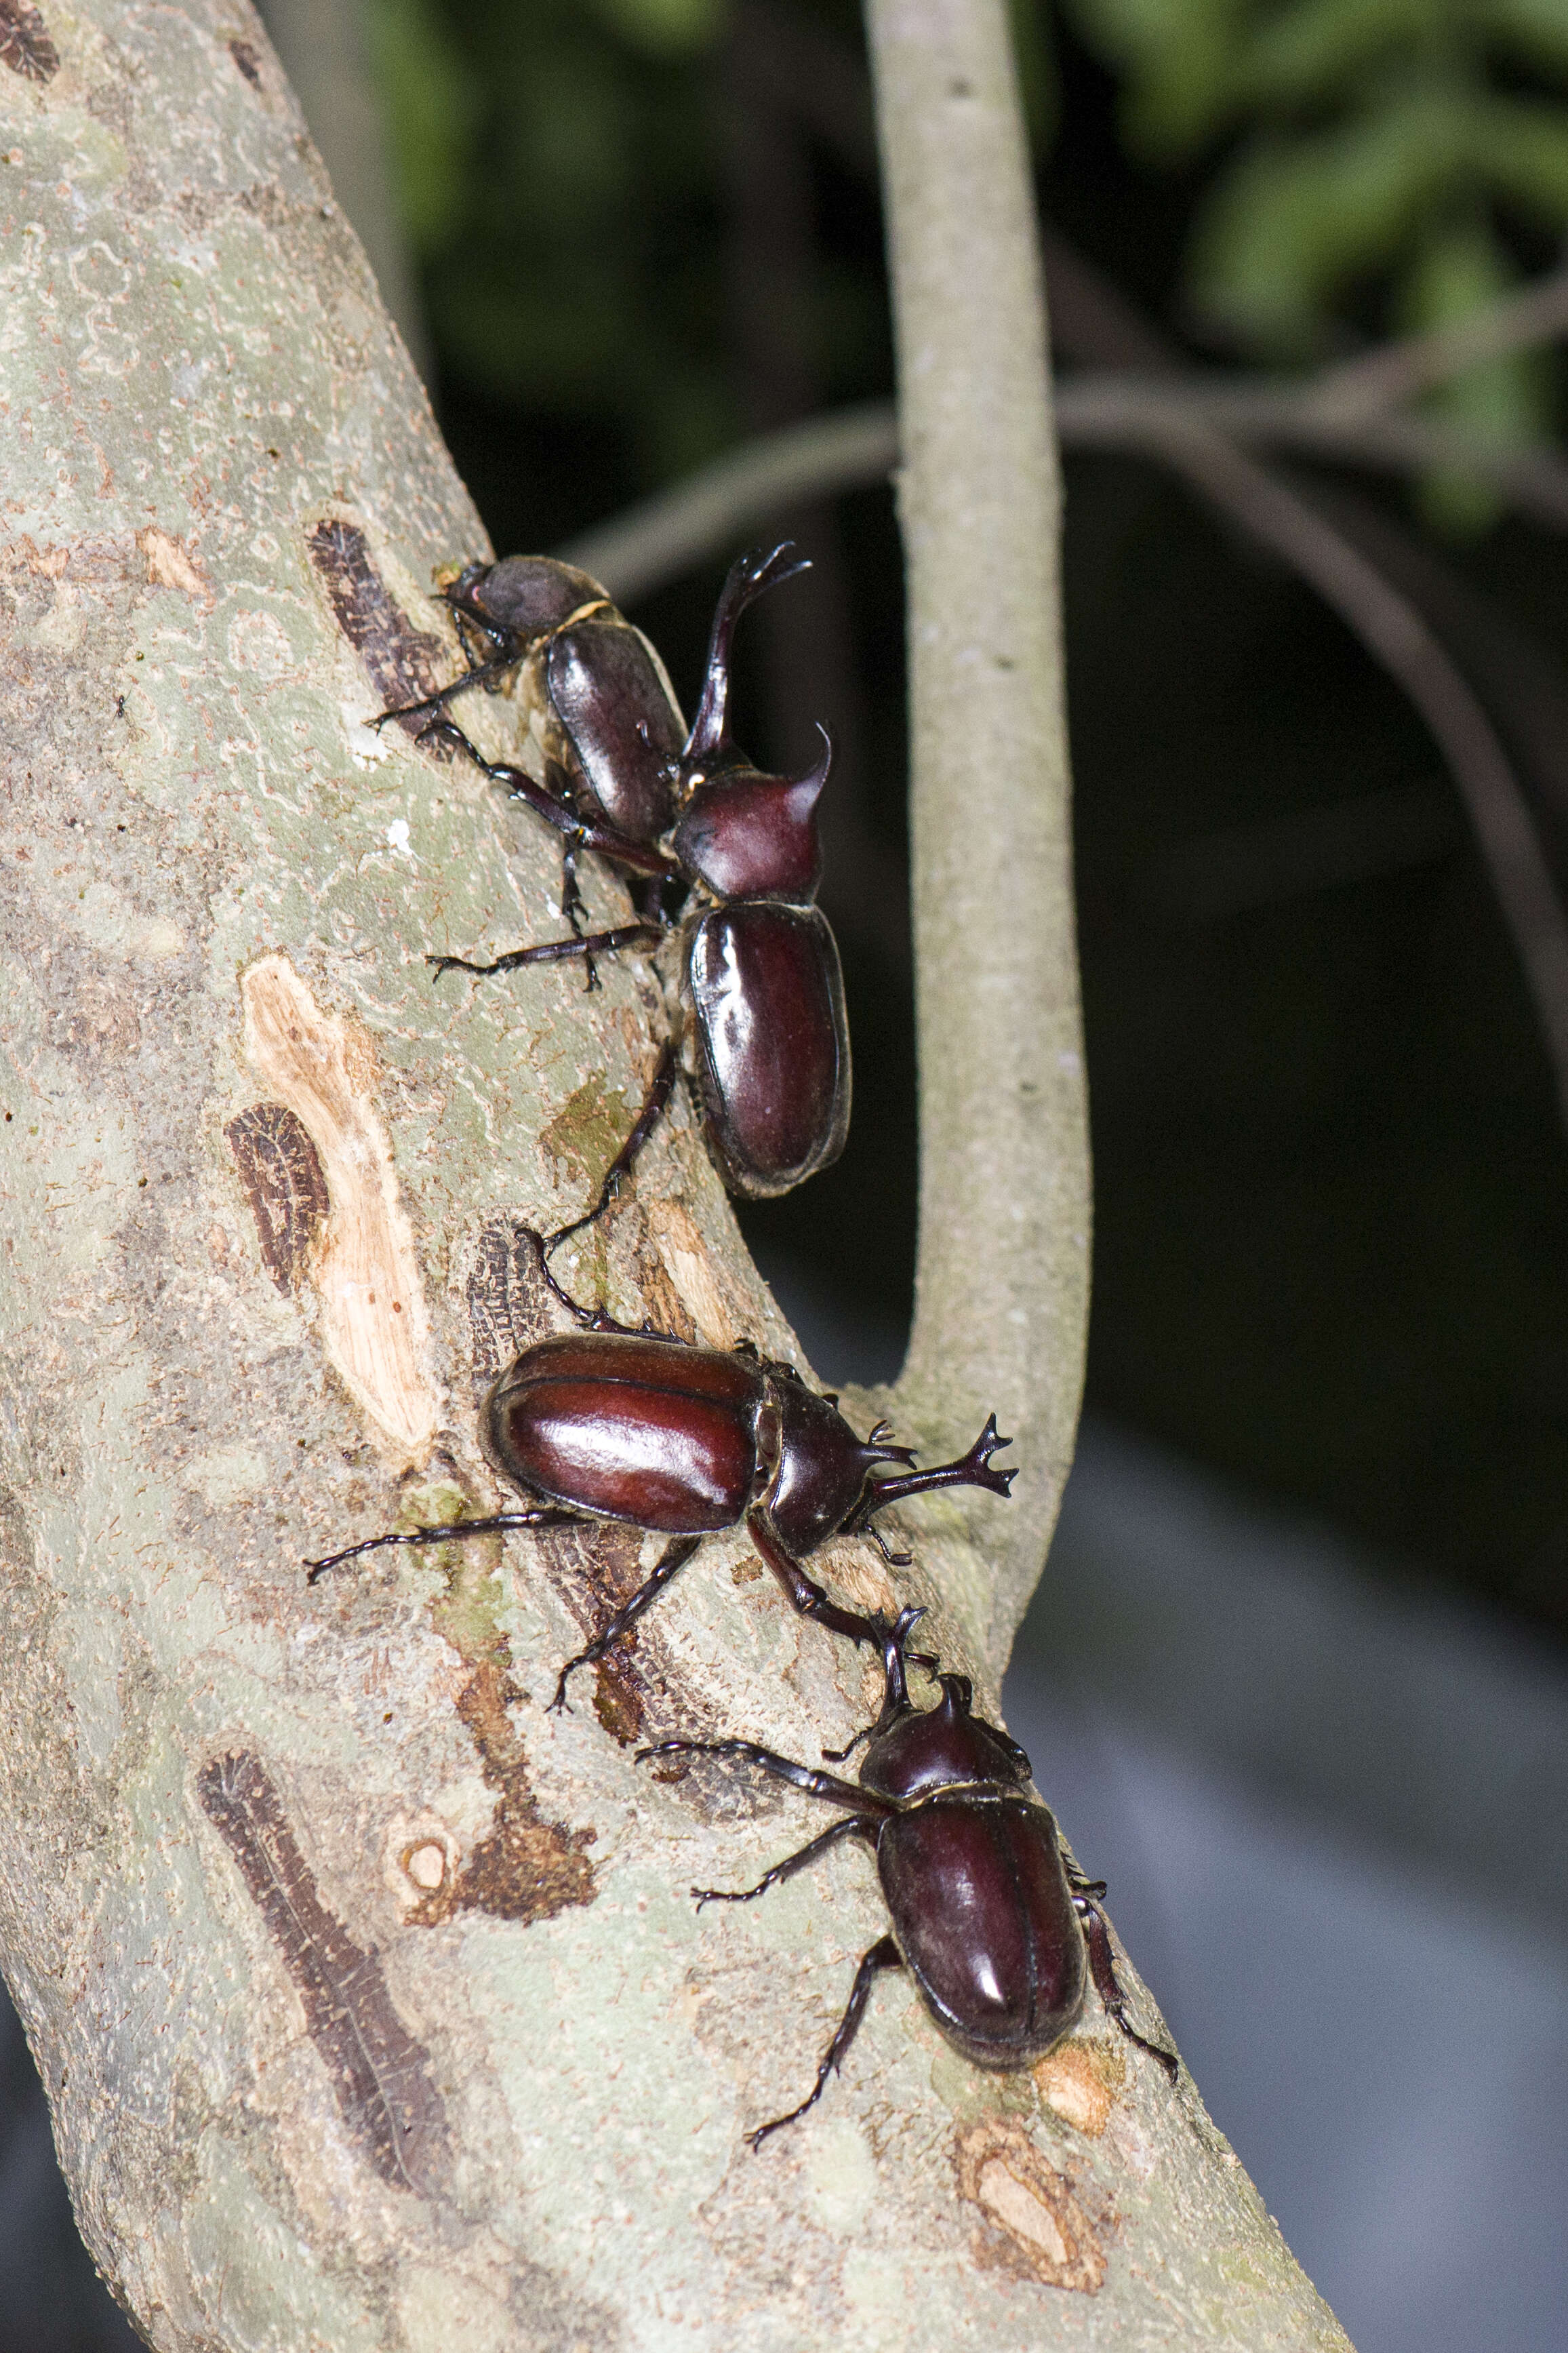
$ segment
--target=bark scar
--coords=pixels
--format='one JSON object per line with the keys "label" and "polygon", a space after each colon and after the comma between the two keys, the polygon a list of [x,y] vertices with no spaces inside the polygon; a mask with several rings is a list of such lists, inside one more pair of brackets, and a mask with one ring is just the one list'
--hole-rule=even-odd
{"label": "bark scar", "polygon": [[48,82],[58,69],[59,55],[38,10],[26,0],[0,0],[0,60],[22,77],[41,84]]}
{"label": "bark scar", "polygon": [[1095,2295],[1104,2283],[1108,2263],[1097,2232],[1067,2176],[1055,2168],[1019,2125],[1006,2120],[989,2120],[960,2132],[954,2151],[959,2195],[979,2208],[984,2224],[975,2234],[972,2251],[978,2264],[1065,2289]]}
{"label": "bark scar", "polygon": [[255,1217],[263,1258],[278,1288],[284,1293],[298,1292],[309,1278],[311,1251],[331,1211],[331,1199],[319,1155],[303,1123],[285,1103],[257,1103],[227,1123],[225,1131]]}
{"label": "bark scar", "polygon": [[[347,520],[329,518],[317,522],[307,535],[311,564],[321,581],[340,628],[362,660],[385,708],[414,702],[432,693],[438,683],[437,662],[443,649],[438,638],[416,628],[399,607],[378,573],[363,530]],[[398,722],[405,732],[417,736],[426,723],[426,714],[412,714]],[[449,746],[431,745],[442,758],[451,758]]]}
{"label": "bark scar", "polygon": [[361,1409],[415,1461],[424,1454],[437,1425],[440,1401],[421,1366],[429,1331],[422,1279],[408,1219],[401,1204],[391,1147],[375,1103],[376,1067],[370,1041],[342,1019],[323,1014],[285,955],[275,953],[251,967],[242,977],[247,1054],[287,1111],[300,1123],[315,1154],[330,1205],[306,1264],[319,1298],[325,1353]]}
{"label": "bark scar", "polygon": [[428,2052],[405,2028],[390,1999],[378,1955],[359,1946],[321,1900],[265,1767],[256,1755],[243,1752],[208,1759],[198,1776],[198,1793],[204,1810],[229,1848],[304,2007],[308,2031],[328,2071],[343,2124],[384,2180],[423,2195],[431,2171],[445,2156],[446,2121],[441,2097],[431,2077]]}

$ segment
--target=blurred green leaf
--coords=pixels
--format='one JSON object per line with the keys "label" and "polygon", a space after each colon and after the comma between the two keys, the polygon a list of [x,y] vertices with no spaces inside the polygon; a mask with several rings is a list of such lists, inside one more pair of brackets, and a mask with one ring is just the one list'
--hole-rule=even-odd
{"label": "blurred green leaf", "polygon": [[[1436,227],[1427,236],[1402,290],[1402,324],[1408,332],[1421,332],[1459,322],[1497,300],[1517,282],[1518,273],[1489,224],[1477,219]],[[1521,449],[1539,438],[1547,427],[1550,369],[1542,353],[1510,353],[1469,370],[1433,394],[1426,405],[1493,449]],[[1427,478],[1421,487],[1421,501],[1431,521],[1448,531],[1470,533],[1499,520],[1502,505],[1493,486],[1479,474],[1445,470]]]}
{"label": "blurred green leaf", "polygon": [[479,110],[476,91],[461,54],[429,0],[370,0],[365,18],[372,64],[388,125],[393,166],[406,234],[416,252],[423,256],[437,248],[456,226],[465,204],[472,132]]}
{"label": "blurred green leaf", "polygon": [[728,0],[590,0],[594,10],[610,29],[637,47],[658,56],[677,57],[714,46],[727,27]]}

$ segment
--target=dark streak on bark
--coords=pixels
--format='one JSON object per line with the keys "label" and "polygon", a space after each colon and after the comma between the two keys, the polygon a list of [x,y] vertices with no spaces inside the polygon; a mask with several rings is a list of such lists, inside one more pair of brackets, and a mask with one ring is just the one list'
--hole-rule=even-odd
{"label": "dark streak on bark", "polygon": [[19,75],[41,84],[48,82],[58,69],[59,57],[38,10],[25,0],[0,0],[0,60]]}
{"label": "dark streak on bark", "polygon": [[228,1122],[225,1130],[255,1218],[263,1258],[277,1287],[285,1293],[298,1289],[306,1277],[310,1253],[331,1207],[329,1190],[315,1145],[299,1117],[284,1104],[265,1103],[249,1108]]}
{"label": "dark streak on bark", "polygon": [[237,37],[229,40],[226,45],[233,62],[245,79],[259,92],[261,87],[258,53],[251,44]]}
{"label": "dark streak on bark", "polygon": [[532,1245],[524,1239],[529,1230],[520,1219],[505,1218],[489,1221],[480,1229],[466,1292],[472,1347],[471,1363],[477,1394],[488,1389],[500,1373],[525,1346],[552,1328],[553,1318]]}
{"label": "dark streak on bark", "polygon": [[[329,517],[314,524],[307,535],[311,562],[325,588],[337,623],[362,659],[385,707],[400,706],[430,695],[439,682],[436,665],[443,649],[437,637],[416,629],[391,596],[374,565],[364,533],[353,522]],[[419,715],[399,722],[408,733],[417,735],[426,722]],[[449,747],[435,745],[438,757],[450,758]]]}
{"label": "dark streak on bark", "polygon": [[474,1741],[484,1781],[500,1797],[489,1834],[473,1849],[462,1869],[406,1915],[416,1925],[435,1926],[461,1910],[479,1910],[498,1917],[529,1922],[552,1917],[568,1906],[591,1905],[596,1894],[593,1867],[583,1850],[596,1839],[592,1828],[574,1831],[543,1818],[528,1781],[525,1755],[506,1711],[521,1695],[505,1666],[492,1659],[481,1662],[457,1704],[458,1713]]}
{"label": "dark streak on bark", "polygon": [[445,2115],[424,2048],[406,2031],[392,2004],[378,1956],[357,1946],[341,1922],[321,1904],[312,1873],[302,1858],[265,1768],[255,1755],[243,1753],[208,1759],[197,1779],[202,1806],[227,1844],[303,2004],[308,2030],[327,2069],[344,2125],[375,2169],[388,2183],[423,2195],[427,2176],[445,2156]]}

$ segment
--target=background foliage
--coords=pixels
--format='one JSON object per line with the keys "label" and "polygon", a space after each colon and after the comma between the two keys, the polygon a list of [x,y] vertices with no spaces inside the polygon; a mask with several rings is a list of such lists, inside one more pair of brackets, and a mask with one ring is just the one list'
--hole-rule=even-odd
{"label": "background foliage", "polygon": [[[1308,592],[1256,559],[1147,466],[1100,457],[1068,465],[1068,630],[1098,1225],[1089,1401],[1245,1482],[1328,1513],[1433,1576],[1568,1633],[1568,1166],[1528,999],[1452,790],[1411,712]],[[441,420],[500,546],[546,548],[767,426],[892,388],[880,240],[858,10],[832,0],[372,0],[376,51],[436,350]],[[1286,367],[1466,311],[1551,262],[1568,215],[1568,7],[1536,0],[1074,0],[1058,18],[1022,1],[1016,12],[1047,218],[1151,317],[1202,353]],[[902,904],[901,609],[890,500],[870,492],[790,518],[818,569],[752,622],[740,709],[753,749],[798,760],[820,713],[839,741],[828,907],[845,948],[858,1060],[856,1131],[841,1168],[747,1220],[763,1255],[822,1286],[875,1356],[907,1315],[914,1194],[908,952]],[[1383,501],[1400,531],[1436,526],[1451,642],[1516,748],[1568,705],[1568,571],[1557,541],[1505,518],[1473,481],[1441,480]],[[1537,356],[1476,368],[1444,396],[1468,425],[1516,444],[1554,429],[1556,367]],[[720,566],[638,608],[689,692]],[[1527,775],[1547,845],[1563,872],[1568,775],[1537,757]]]}

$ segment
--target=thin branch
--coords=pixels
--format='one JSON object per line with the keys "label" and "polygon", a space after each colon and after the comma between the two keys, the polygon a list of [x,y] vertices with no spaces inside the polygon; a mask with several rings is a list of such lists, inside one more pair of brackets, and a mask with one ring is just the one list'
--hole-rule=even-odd
{"label": "thin branch", "polygon": [[1523,793],[1480,702],[1413,603],[1287,483],[1218,436],[1169,423],[1158,446],[1145,431],[1133,445],[1144,455],[1157,454],[1313,586],[1404,691],[1429,727],[1463,799],[1504,917],[1520,954],[1551,1063],[1561,1116],[1568,1127],[1568,926]]}
{"label": "thin branch", "polygon": [[1515,508],[1550,529],[1568,529],[1568,466],[1553,450],[1507,450],[1436,418],[1415,414],[1343,411],[1321,401],[1316,381],[1299,388],[1267,379],[1208,378],[1198,375],[1131,375],[1111,373],[1072,377],[1057,387],[1058,418],[1063,442],[1077,448],[1122,445],[1142,432],[1155,439],[1172,424],[1213,427],[1233,439],[1287,448],[1360,468],[1420,474],[1442,468],[1473,473],[1489,481]]}
{"label": "thin branch", "polygon": [[769,522],[781,510],[888,479],[897,460],[896,425],[891,403],[876,402],[841,410],[752,439],[705,469],[568,543],[556,553],[604,582],[619,603],[629,603]]}
{"label": "thin branch", "polygon": [[1468,318],[1395,343],[1321,371],[1312,381],[1312,394],[1321,409],[1348,416],[1388,408],[1436,387],[1477,364],[1544,343],[1568,333],[1568,269],[1555,271],[1500,299]]}
{"label": "thin branch", "polygon": [[[998,1671],[1043,1560],[1075,1440],[1087,1316],[1089,1173],[1068,810],[1068,776],[1059,630],[1059,491],[1035,197],[1002,0],[868,0],[867,14],[889,237],[900,409],[900,513],[906,550],[910,688],[910,823],[920,1082],[921,1208],[913,1335],[895,1400],[900,1421],[931,1430],[994,1406],[1022,1465],[1010,1513],[988,1520],[972,1590],[947,1597],[968,1620],[983,1659]],[[868,442],[885,463],[885,425],[861,416]]]}

